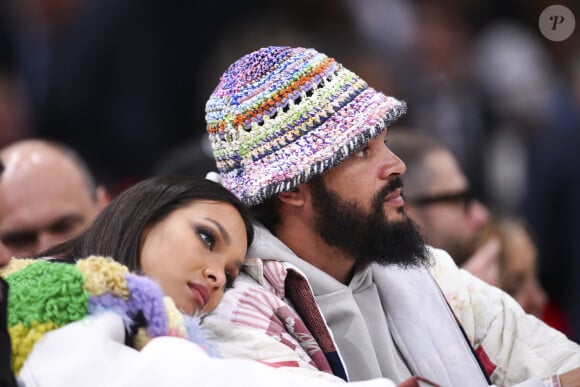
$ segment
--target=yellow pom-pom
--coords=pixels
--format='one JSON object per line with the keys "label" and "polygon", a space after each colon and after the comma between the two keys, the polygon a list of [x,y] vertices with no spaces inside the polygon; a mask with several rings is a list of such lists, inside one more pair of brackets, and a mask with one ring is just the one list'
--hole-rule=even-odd
{"label": "yellow pom-pom", "polygon": [[125,278],[125,274],[129,272],[127,267],[115,261],[109,257],[103,257],[91,256],[87,258],[79,260],[76,264],[77,267],[85,277],[84,284],[84,288],[90,295],[97,296],[109,292],[126,299],[129,297],[129,292]]}
{"label": "yellow pom-pom", "polygon": [[15,272],[17,272],[23,269],[29,265],[37,261],[36,259],[27,258],[23,259],[17,258],[11,258],[8,264],[0,269],[0,276],[5,277]]}
{"label": "yellow pom-pom", "polygon": [[134,338],[134,343],[133,341],[134,347],[135,349],[140,350],[148,343],[151,341],[151,337],[147,334],[147,332],[146,328],[139,328]]}
{"label": "yellow pom-pom", "polygon": [[177,308],[173,301],[170,297],[164,297],[163,300],[168,321],[168,335],[182,337],[187,338],[187,333],[183,321],[183,315]]}
{"label": "yellow pom-pom", "polygon": [[36,342],[46,333],[59,327],[58,325],[52,322],[40,323],[35,321],[31,323],[31,328],[26,328],[23,324],[18,324],[8,328],[12,344],[12,369],[17,375]]}

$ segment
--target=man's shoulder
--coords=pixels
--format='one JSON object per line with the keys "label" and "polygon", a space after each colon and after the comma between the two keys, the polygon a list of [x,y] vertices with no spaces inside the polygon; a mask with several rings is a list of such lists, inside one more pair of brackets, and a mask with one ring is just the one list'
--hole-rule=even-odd
{"label": "man's shoulder", "polygon": [[216,309],[212,314],[217,315],[229,321],[236,320],[239,316],[251,314],[256,316],[256,313],[269,319],[272,311],[285,305],[284,294],[284,287],[285,271],[284,264],[277,261],[265,261],[258,259],[253,259],[244,266],[243,270],[234,282],[234,286],[226,291],[222,300]]}

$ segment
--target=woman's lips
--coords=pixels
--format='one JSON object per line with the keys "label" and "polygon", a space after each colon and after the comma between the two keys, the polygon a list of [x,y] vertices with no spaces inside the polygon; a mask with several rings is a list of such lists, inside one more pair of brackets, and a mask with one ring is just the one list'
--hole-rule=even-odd
{"label": "woman's lips", "polygon": [[192,282],[187,282],[188,286],[191,290],[193,294],[197,299],[201,308],[202,308],[208,303],[209,297],[209,293],[206,287],[200,284]]}

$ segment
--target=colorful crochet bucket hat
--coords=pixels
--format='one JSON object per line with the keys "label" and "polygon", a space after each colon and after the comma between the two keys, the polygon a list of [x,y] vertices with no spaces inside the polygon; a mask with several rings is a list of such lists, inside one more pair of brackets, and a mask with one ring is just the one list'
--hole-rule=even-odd
{"label": "colorful crochet bucket hat", "polygon": [[278,193],[289,190],[338,164],[381,132],[406,111],[405,103],[376,91],[355,74],[324,54],[313,49],[272,46],[258,50],[239,59],[224,73],[206,105],[207,130],[223,185],[248,205],[255,205]]}

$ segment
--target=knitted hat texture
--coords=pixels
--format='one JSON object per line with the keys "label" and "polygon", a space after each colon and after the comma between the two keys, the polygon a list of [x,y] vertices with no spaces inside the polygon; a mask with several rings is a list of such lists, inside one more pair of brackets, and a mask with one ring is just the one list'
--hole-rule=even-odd
{"label": "knitted hat texture", "polygon": [[248,205],[255,205],[278,193],[290,190],[335,166],[378,135],[390,124],[405,113],[407,104],[370,88],[365,81],[333,59],[313,49],[271,46],[251,53],[233,63],[222,76],[219,83],[206,104],[206,117],[207,127],[218,170],[222,178],[222,184]]}

